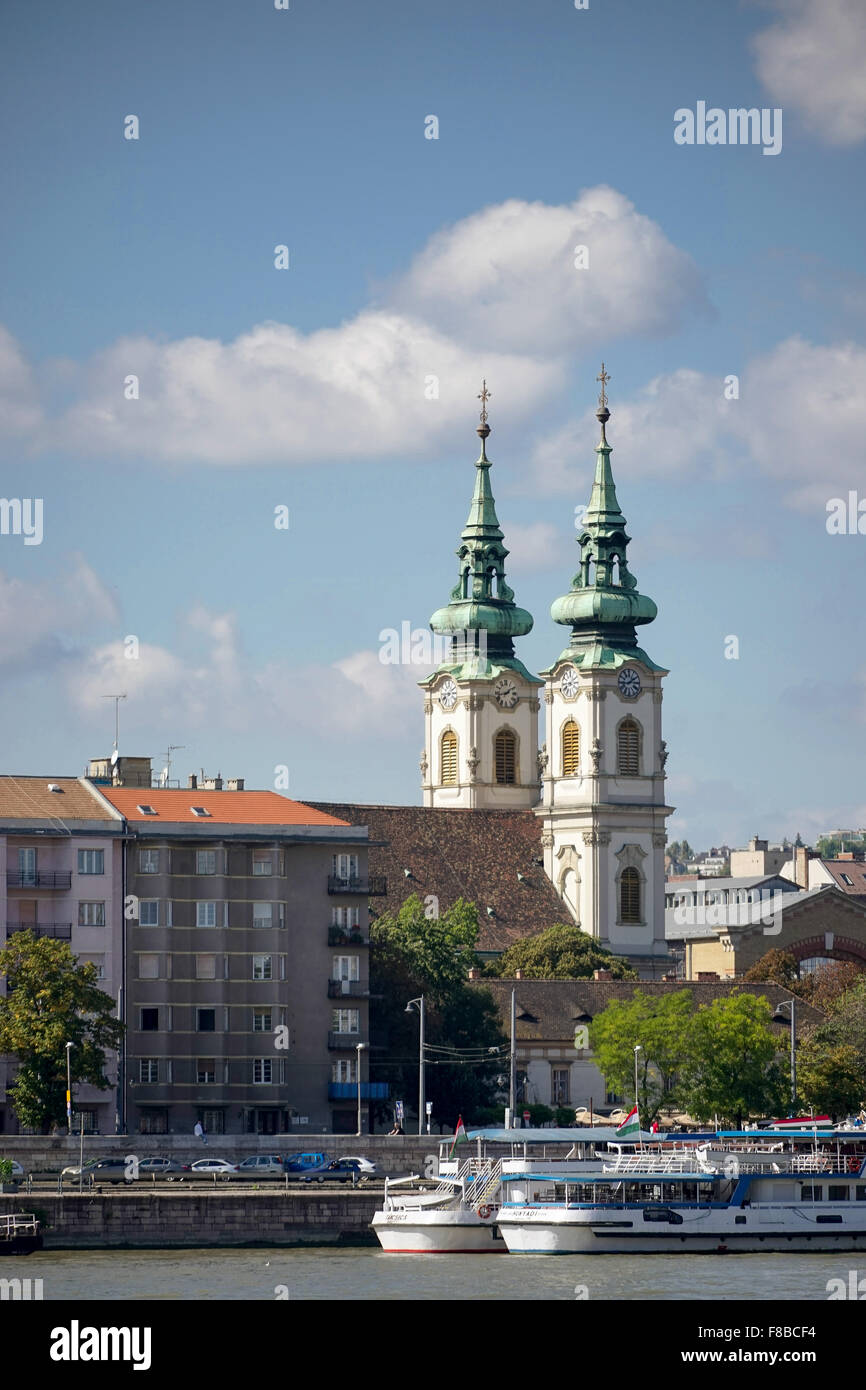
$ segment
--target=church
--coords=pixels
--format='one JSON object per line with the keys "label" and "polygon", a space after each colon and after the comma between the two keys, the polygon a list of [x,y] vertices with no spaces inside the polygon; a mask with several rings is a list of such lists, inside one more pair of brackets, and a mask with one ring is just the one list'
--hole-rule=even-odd
{"label": "church", "polygon": [[504,568],[508,550],[497,516],[492,486],[486,382],[481,389],[480,443],[469,515],[460,537],[457,581],[446,604],[433,613],[429,625],[446,643],[444,660],[423,680],[424,746],[420,762],[422,807],[386,807],[314,802],[322,810],[370,830],[370,873],[387,874],[388,894],[376,910],[394,910],[411,894],[434,895],[444,909],[459,896],[478,904],[481,956],[498,955],[514,941],[558,922],[573,921],[602,945],[629,960],[645,979],[659,978],[671,968],[665,937],[665,819],[673,810],[665,801],[667,747],[662,735],[662,682],[667,673],[638,643],[637,629],[652,622],[658,612],[653,600],[639,592],[626,555],[630,539],[614,483],[608,439],[607,375],[602,364],[595,474],[578,541],[580,562],[567,592],[553,601],[550,616],[568,631],[564,647],[538,675],[526,668],[515,646],[533,627],[532,614],[517,605]]}

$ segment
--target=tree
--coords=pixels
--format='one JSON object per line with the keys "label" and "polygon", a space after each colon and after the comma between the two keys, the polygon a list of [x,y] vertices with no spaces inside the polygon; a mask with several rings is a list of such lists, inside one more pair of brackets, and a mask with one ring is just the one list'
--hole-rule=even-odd
{"label": "tree", "polygon": [[614,979],[635,980],[639,978],[626,962],[598,944],[594,939],[574,924],[556,924],[535,936],[521,939],[506,950],[495,963],[495,974],[502,978],[511,978],[519,969],[524,978],[539,979],[570,979],[591,978],[595,969],[601,968],[610,970]]}
{"label": "tree", "polygon": [[105,1076],[105,1048],[118,1049],[124,1034],[123,1025],[113,1016],[115,1001],[96,986],[96,967],[90,963],[79,965],[68,943],[50,938],[37,938],[30,930],[13,934],[0,954],[0,976],[7,977],[7,995],[0,998],[0,1053],[16,1057],[20,1066],[9,1091],[15,1113],[23,1126],[47,1133],[52,1123],[63,1123],[66,1110],[66,1042],[72,1042],[70,1068],[73,1083],[87,1083],[105,1091],[111,1085]]}
{"label": "tree", "polygon": [[801,1045],[797,1071],[799,1089],[805,1103],[838,1119],[860,1108],[866,1095],[866,1062],[856,1048],[848,1044],[823,1041],[813,1035]]}
{"label": "tree", "polygon": [[423,995],[425,1002],[425,1089],[439,1123],[455,1124],[459,1113],[469,1122],[477,1110],[492,1103],[507,1047],[496,1004],[488,990],[468,985],[468,969],[478,963],[474,950],[479,930],[475,906],[460,899],[440,915],[412,894],[395,913],[386,913],[371,923],[371,1078],[389,1082],[392,1096],[412,1097],[418,1088],[418,1012],[405,1012],[409,1000]]}
{"label": "tree", "polygon": [[795,992],[800,982],[798,962],[792,953],[775,948],[770,950],[755,963],[743,976],[744,982],[773,982],[785,986]]}
{"label": "tree", "polygon": [[863,975],[863,967],[855,962],[832,960],[825,965],[802,976],[797,985],[796,992],[813,1006],[826,1013],[831,1013],[836,1002],[842,998],[858,981]]}
{"label": "tree", "polygon": [[693,1008],[693,996],[688,989],[655,996],[636,990],[631,1001],[612,1001],[594,1020],[590,1027],[589,1039],[594,1061],[604,1077],[609,1090],[629,1095],[634,1094],[635,1048],[638,1044],[638,1100],[641,1124],[645,1129],[655,1120],[662,1109],[672,1107],[676,1102],[674,1090],[677,1074],[686,1063],[688,1027]]}
{"label": "tree", "polygon": [[687,1059],[682,1070],[679,1098],[684,1109],[700,1122],[711,1120],[717,1115],[741,1128],[744,1117],[765,1114],[780,1109],[784,1103],[786,1076],[778,1057],[776,1039],[771,1028],[772,1010],[768,1000],[762,996],[734,993],[700,1007],[690,1020],[686,1039]]}

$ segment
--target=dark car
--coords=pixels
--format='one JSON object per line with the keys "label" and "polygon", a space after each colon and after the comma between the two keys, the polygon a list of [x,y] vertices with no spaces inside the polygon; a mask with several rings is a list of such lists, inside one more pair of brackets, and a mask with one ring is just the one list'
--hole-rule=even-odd
{"label": "dark car", "polygon": [[325,1167],[329,1161],[328,1154],[318,1151],[310,1151],[297,1154],[286,1158],[283,1165],[285,1172],[289,1178],[302,1178],[312,1172]]}
{"label": "dark car", "polygon": [[336,1159],[301,1175],[302,1181],[323,1183],[328,1182],[350,1182],[354,1184],[362,1180],[365,1176],[361,1166],[357,1159],[341,1160]]}
{"label": "dark car", "polygon": [[85,1164],[83,1170],[76,1167],[63,1169],[63,1176],[75,1179],[82,1173],[84,1179],[89,1183],[107,1182],[113,1184],[134,1182],[138,1176],[135,1165],[124,1157],[107,1157]]}

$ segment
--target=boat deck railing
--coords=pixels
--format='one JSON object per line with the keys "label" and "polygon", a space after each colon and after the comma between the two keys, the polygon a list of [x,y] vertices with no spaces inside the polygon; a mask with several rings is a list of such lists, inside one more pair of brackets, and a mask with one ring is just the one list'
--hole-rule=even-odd
{"label": "boat deck railing", "polygon": [[19,1236],[30,1235],[34,1236],[38,1234],[38,1220],[35,1214],[29,1214],[19,1213],[0,1216],[0,1240],[12,1240]]}
{"label": "boat deck railing", "polygon": [[696,1154],[684,1153],[671,1153],[667,1154],[650,1154],[620,1155],[614,1163],[601,1165],[603,1173],[618,1174],[649,1173],[653,1174],[678,1173],[694,1174],[698,1176],[712,1174],[717,1170],[711,1165],[702,1164]]}

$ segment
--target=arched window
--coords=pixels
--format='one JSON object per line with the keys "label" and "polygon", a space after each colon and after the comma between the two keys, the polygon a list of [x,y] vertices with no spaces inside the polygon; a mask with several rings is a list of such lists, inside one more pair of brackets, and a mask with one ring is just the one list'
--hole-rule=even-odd
{"label": "arched window", "polygon": [[516,739],[514,733],[509,730],[502,730],[496,734],[494,742],[494,770],[496,783],[502,785],[513,785],[516,781]]}
{"label": "arched window", "polygon": [[628,776],[639,776],[640,754],[640,729],[635,720],[626,717],[620,724],[617,731],[617,770],[619,775]]}
{"label": "arched window", "polygon": [[445,786],[456,786],[458,782],[458,736],[453,730],[449,730],[442,734],[441,745],[441,783]]}
{"label": "arched window", "polygon": [[579,771],[580,751],[580,734],[578,724],[570,717],[562,727],[561,740],[562,755],[561,759],[563,776],[577,775]]}
{"label": "arched window", "polygon": [[620,918],[621,922],[636,923],[641,922],[640,899],[640,876],[637,869],[633,867],[628,867],[623,870],[620,881]]}

